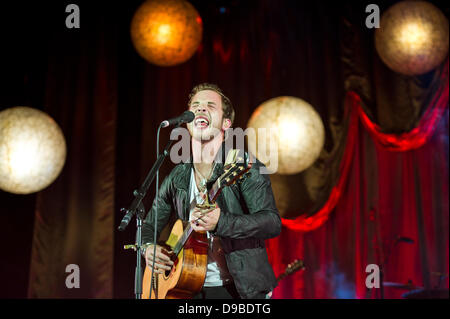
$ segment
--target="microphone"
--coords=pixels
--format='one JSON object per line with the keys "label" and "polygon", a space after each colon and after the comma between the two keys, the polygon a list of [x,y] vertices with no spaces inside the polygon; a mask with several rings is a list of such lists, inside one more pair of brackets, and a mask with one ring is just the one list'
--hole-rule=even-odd
{"label": "microphone", "polygon": [[176,125],[177,126],[185,123],[189,123],[193,121],[195,117],[195,115],[193,112],[189,111],[185,111],[184,113],[179,116],[178,117],[163,121],[160,125],[162,128],[167,127],[172,125]]}

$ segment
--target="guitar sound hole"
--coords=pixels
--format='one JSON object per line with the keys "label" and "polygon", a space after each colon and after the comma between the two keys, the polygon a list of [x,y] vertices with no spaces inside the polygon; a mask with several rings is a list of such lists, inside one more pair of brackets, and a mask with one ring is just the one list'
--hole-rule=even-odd
{"label": "guitar sound hole", "polygon": [[164,274],[166,278],[167,277],[168,277],[172,271],[173,267],[171,270],[166,270]]}

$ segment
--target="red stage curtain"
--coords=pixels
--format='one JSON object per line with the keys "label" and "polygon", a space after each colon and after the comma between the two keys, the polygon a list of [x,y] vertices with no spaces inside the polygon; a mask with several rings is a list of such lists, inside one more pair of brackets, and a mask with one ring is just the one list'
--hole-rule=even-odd
{"label": "red stage curtain", "polygon": [[[393,134],[388,134],[383,132],[381,127],[372,121],[369,118],[360,105],[358,110],[361,120],[365,127],[371,134],[375,140],[383,146],[386,150],[397,151],[405,151],[418,148],[425,144],[434,131],[436,124],[440,119],[446,108],[448,106],[449,92],[448,73],[449,69],[448,58],[440,77],[440,86],[437,90],[430,103],[420,120],[419,125],[410,131],[399,135]],[[355,97],[360,104],[360,98],[355,96]]]}
{"label": "red stage curtain", "polygon": [[[409,279],[416,285],[432,288],[438,285],[438,273],[448,274],[449,267],[448,256],[449,223],[448,190],[448,76],[442,84],[423,116],[417,129],[399,136],[381,133],[379,127],[370,122],[362,111],[359,96],[352,92],[347,95],[347,107],[353,107],[350,116],[355,116],[355,107],[365,127],[369,128],[370,135],[359,123],[348,130],[347,145],[341,165],[341,175],[327,202],[317,214],[307,218],[300,217],[295,220],[283,220],[283,229],[280,237],[267,241],[269,257],[277,275],[281,274],[287,265],[295,259],[303,259],[307,268],[283,280],[274,292],[273,298],[357,298],[378,297],[380,292],[367,291],[365,287],[366,269],[367,264],[377,264],[384,268],[384,281],[406,283]],[[384,288],[385,298],[398,298],[406,291]],[[413,239],[413,244],[396,240],[401,236]],[[440,286],[448,288],[448,278]],[[311,231],[303,234],[297,230]],[[391,152],[395,149],[404,152]]]}
{"label": "red stage curtain", "polygon": [[350,118],[349,128],[347,134],[346,149],[340,165],[340,176],[337,183],[333,188],[328,199],[321,209],[312,216],[299,215],[295,220],[282,218],[283,225],[289,229],[300,231],[310,231],[319,227],[328,220],[328,216],[337,204],[342,193],[342,189],[345,185],[350,164],[353,159],[353,155],[355,144],[355,137],[357,130],[356,121],[359,114],[361,121],[374,139],[386,150],[393,151],[405,151],[415,149],[421,147],[429,139],[442,116],[448,106],[449,96],[448,69],[449,71],[448,58],[440,76],[441,82],[429,105],[426,109],[419,123],[419,125],[409,132],[397,135],[393,134],[383,133],[381,127],[370,120],[361,105],[361,98],[354,92],[348,92],[346,100],[346,112]]}

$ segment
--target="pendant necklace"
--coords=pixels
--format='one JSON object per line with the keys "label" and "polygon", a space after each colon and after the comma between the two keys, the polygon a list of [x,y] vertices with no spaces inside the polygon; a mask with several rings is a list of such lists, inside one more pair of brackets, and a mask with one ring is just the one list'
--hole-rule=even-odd
{"label": "pendant necklace", "polygon": [[[199,188],[199,193],[206,193],[206,188],[207,178],[204,177],[198,169],[197,169],[194,164],[194,169],[198,174],[201,178],[201,179],[198,186]],[[208,179],[211,177],[212,173],[214,170],[216,164],[215,162],[209,174]]]}

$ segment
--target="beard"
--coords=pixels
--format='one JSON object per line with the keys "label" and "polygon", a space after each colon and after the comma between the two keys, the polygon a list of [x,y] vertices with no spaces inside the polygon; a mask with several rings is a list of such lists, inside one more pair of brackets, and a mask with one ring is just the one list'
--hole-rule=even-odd
{"label": "beard", "polygon": [[194,121],[187,125],[190,134],[192,138],[198,141],[203,142],[207,142],[213,139],[218,135],[222,133],[222,129],[219,123],[215,124],[214,122],[209,124],[208,127],[202,128],[195,126]]}

